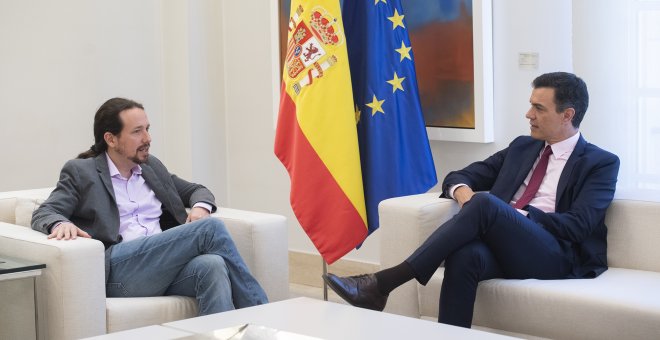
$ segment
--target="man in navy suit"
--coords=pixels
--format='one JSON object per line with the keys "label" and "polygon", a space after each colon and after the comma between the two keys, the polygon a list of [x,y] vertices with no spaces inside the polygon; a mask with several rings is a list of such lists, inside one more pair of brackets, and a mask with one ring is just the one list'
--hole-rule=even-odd
{"label": "man in navy suit", "polygon": [[461,170],[449,173],[443,183],[442,197],[455,199],[461,208],[456,215],[438,228],[413,254],[399,265],[371,274],[340,278],[332,274],[324,275],[324,279],[333,290],[352,305],[377,310],[384,309],[389,293],[412,278],[425,285],[444,260],[445,268],[439,307],[439,322],[470,328],[478,282],[494,278],[535,279],[592,278],[607,270],[605,213],[613,198],[619,166],[619,157],[585,141],[578,129],[589,104],[586,84],[574,74],[558,72],[541,75],[532,82],[533,89],[530,99],[531,109],[525,114],[530,123],[531,136],[521,136],[513,140],[507,148],[496,153],[485,160],[473,163]]}

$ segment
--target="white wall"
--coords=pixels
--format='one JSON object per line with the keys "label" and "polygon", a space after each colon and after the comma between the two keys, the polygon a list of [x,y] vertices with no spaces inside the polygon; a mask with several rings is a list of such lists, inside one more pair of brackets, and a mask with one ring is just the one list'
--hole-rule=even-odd
{"label": "white wall", "polygon": [[[276,113],[279,105],[279,61],[277,1],[261,0],[259,1],[223,1],[224,10],[223,25],[225,48],[225,96],[226,124],[228,128],[225,132],[228,141],[227,170],[229,203],[231,207],[276,213],[286,215],[291,223],[290,239],[301,239],[312,247],[311,242],[301,236],[300,226],[296,223],[289,204],[289,178],[284,168],[274,155],[273,148],[275,132]],[[298,242],[290,242],[295,247]]]}
{"label": "white wall", "polygon": [[[639,190],[625,193],[626,186],[633,184],[628,182],[636,172],[636,150],[635,143],[621,143],[621,138],[637,138],[628,134],[634,130],[638,123],[636,111],[630,105],[631,99],[626,91],[634,75],[629,71],[634,60],[629,60],[629,52],[632,47],[628,45],[629,39],[635,39],[628,30],[627,18],[629,1],[608,0],[605,6],[603,0],[580,0],[573,3],[574,18],[573,22],[574,30],[573,42],[575,71],[584,79],[589,88],[590,102],[581,130],[588,140],[618,155],[621,162],[616,196],[623,194],[624,198],[642,199]],[[612,138],[616,130],[616,138]]]}
{"label": "white wall", "polygon": [[[277,2],[269,0],[239,1],[104,1],[68,0],[55,3],[44,0],[3,0],[0,4],[0,95],[2,124],[0,128],[0,159],[13,166],[2,166],[1,191],[54,185],[63,162],[92,144],[91,128],[94,112],[103,101],[114,96],[124,96],[144,102],[151,121],[154,138],[152,150],[177,174],[208,185],[226,206],[284,214],[290,222],[289,243],[292,250],[315,252],[314,248],[295,220],[289,205],[289,180],[285,170],[273,155],[274,119],[278,106],[279,74],[277,35]],[[514,136],[529,133],[525,117],[533,77],[544,72],[572,69],[571,1],[510,0],[494,1],[493,12],[495,143],[479,144],[432,141],[432,147],[439,178],[443,178],[447,172],[483,158],[506,146]],[[349,254],[347,258],[378,263],[380,237],[377,232],[369,237],[362,248]],[[535,71],[518,70],[518,52],[539,52],[541,66]]]}
{"label": "white wall", "polygon": [[187,2],[148,0],[140,1],[124,0],[102,1],[72,0],[54,2],[45,0],[3,0],[0,4],[0,120],[0,157],[3,161],[0,191],[52,186],[56,183],[61,166],[93,143],[92,127],[94,111],[107,99],[118,96],[134,99],[144,104],[152,125],[153,150],[176,174],[204,183],[213,190],[220,201],[226,201],[226,145],[222,94],[224,90],[222,59],[221,3],[212,0]]}
{"label": "white wall", "polygon": [[[69,0],[66,4],[44,0],[3,0],[0,4],[0,107],[0,158],[3,164],[0,179],[0,190],[20,189],[55,185],[61,167],[65,162],[93,144],[92,129],[93,114],[103,101],[114,96],[125,96],[141,100],[149,109],[151,121],[156,126],[162,125],[162,66],[159,35],[160,11],[159,1],[136,1],[93,2],[82,0]],[[161,144],[162,136],[158,136],[155,145]]]}
{"label": "white wall", "polygon": [[[197,1],[163,1],[158,3],[162,6],[158,39],[162,40],[158,53],[162,63],[163,82],[153,85],[160,88],[164,120],[161,131],[162,137],[160,148],[155,151],[172,172],[184,178],[204,184],[212,190],[221,205],[228,201],[227,188],[227,147],[224,99],[225,86],[224,53],[222,19],[223,13],[222,2],[211,0],[199,0]],[[151,117],[150,110],[146,108]]]}

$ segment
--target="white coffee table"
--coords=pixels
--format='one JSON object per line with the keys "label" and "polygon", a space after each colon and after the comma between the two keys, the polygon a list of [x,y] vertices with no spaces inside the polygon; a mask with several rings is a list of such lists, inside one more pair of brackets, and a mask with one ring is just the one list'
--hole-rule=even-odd
{"label": "white coffee table", "polygon": [[168,327],[157,325],[153,325],[144,327],[128,330],[92,337],[81,339],[84,340],[152,340],[150,339],[167,340],[178,339],[188,337],[194,335],[194,333],[186,332]]}
{"label": "white coffee table", "polygon": [[302,297],[248,308],[172,322],[163,324],[164,326],[192,333],[206,333],[215,330],[248,323],[274,328],[280,330],[329,340],[336,339],[347,340],[356,339],[437,339],[441,338],[450,339],[512,339],[498,334],[451,326],[429,321],[380,312],[319,300]]}

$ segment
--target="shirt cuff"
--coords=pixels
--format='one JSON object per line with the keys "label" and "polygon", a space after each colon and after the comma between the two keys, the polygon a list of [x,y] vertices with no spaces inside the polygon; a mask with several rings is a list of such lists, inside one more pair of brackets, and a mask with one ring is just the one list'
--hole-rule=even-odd
{"label": "shirt cuff", "polygon": [[49,233],[50,234],[51,234],[62,224],[66,222],[64,221],[58,221],[60,222],[56,222],[56,224],[55,224],[50,228]]}
{"label": "shirt cuff", "polygon": [[193,205],[193,208],[198,207],[206,209],[209,213],[211,213],[213,208],[212,205],[209,204],[204,202],[198,202]]}
{"label": "shirt cuff", "polygon": [[448,193],[450,198],[455,199],[454,194],[455,190],[459,188],[460,187],[467,186],[467,184],[461,183],[459,184],[458,184],[451,186]]}

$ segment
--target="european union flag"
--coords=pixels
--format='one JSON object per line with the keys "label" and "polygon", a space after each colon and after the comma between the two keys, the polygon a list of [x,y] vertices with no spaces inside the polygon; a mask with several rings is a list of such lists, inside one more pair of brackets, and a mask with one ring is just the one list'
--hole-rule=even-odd
{"label": "european union flag", "polygon": [[361,163],[369,230],[369,234],[379,227],[378,206],[380,201],[388,198],[426,192],[438,182],[419,100],[413,55],[400,0],[351,0],[343,2],[343,13],[356,113]]}

